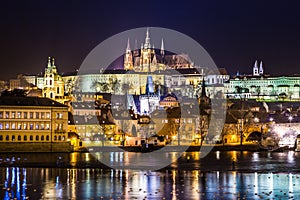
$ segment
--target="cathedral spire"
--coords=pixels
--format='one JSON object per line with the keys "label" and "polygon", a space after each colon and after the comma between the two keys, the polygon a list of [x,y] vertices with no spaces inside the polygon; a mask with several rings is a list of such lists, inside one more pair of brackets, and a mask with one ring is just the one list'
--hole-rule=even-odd
{"label": "cathedral spire", "polygon": [[147,49],[151,48],[150,39],[149,32],[149,28],[147,28],[146,36],[145,41],[144,48]]}
{"label": "cathedral spire", "polygon": [[161,47],[160,52],[163,57],[165,55],[164,46],[164,42],[162,38],[161,43]]}
{"label": "cathedral spire", "polygon": [[130,41],[128,37],[127,43],[126,52],[131,51],[130,46]]}

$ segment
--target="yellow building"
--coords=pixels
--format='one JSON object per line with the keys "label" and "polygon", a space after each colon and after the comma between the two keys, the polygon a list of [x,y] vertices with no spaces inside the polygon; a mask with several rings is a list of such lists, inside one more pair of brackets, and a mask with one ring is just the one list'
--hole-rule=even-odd
{"label": "yellow building", "polygon": [[54,62],[54,57],[51,62],[51,58],[49,56],[48,60],[48,64],[45,70],[44,78],[43,91],[43,97],[49,98],[57,101],[61,103],[63,103],[68,100],[65,99],[64,90],[65,84],[62,78],[58,73],[57,69]]}
{"label": "yellow building", "polygon": [[47,98],[27,97],[0,96],[0,150],[3,151],[70,151],[70,143],[67,141],[68,137],[67,129],[68,125],[68,106],[59,103]]}

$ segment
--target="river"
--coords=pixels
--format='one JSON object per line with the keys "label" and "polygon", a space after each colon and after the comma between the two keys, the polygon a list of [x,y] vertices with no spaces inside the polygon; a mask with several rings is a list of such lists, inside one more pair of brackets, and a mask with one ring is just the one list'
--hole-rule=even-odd
{"label": "river", "polygon": [[[281,152],[265,152],[229,151],[223,152],[215,151],[202,158],[199,152],[184,153],[178,160],[159,170],[135,169],[113,169],[102,164],[96,159],[97,155],[86,153],[56,154],[0,154],[1,165],[0,169],[1,191],[0,199],[239,199],[300,199],[300,193],[300,153],[291,151]],[[127,152],[110,152],[112,163],[130,158],[134,154]],[[58,156],[65,163],[69,161],[69,165],[63,165],[55,167]]]}

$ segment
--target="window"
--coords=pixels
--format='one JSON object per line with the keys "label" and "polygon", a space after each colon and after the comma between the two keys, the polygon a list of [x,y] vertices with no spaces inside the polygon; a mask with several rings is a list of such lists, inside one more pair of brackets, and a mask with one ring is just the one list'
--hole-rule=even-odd
{"label": "window", "polygon": [[39,137],[40,136],[36,135],[36,141],[39,141]]}
{"label": "window", "polygon": [[49,135],[47,135],[46,138],[47,141],[49,141]]}
{"label": "window", "polygon": [[45,129],[48,130],[50,129],[50,126],[47,122],[46,127]]}
{"label": "window", "polygon": [[30,141],[33,141],[33,137],[34,136],[30,135]]}
{"label": "window", "polygon": [[27,114],[29,113],[25,112],[23,114],[24,119],[27,119]]}
{"label": "window", "polygon": [[[52,80],[50,80],[50,85],[52,85]],[[52,92],[51,95],[52,96]],[[51,97],[51,98],[52,98],[53,97]]]}
{"label": "window", "polygon": [[17,112],[17,118],[21,118],[21,112]]}
{"label": "window", "polygon": [[0,123],[0,130],[4,129],[3,128],[3,125],[1,121]]}
{"label": "window", "polygon": [[9,135],[6,135],[6,141],[9,141]]}
{"label": "window", "polygon": [[27,130],[27,123],[24,123],[23,125],[23,129],[26,130]]}
{"label": "window", "polygon": [[41,112],[41,119],[44,119],[45,117],[45,112]]}
{"label": "window", "polygon": [[57,136],[54,136],[54,141],[58,140],[57,139]]}
{"label": "window", "polygon": [[40,125],[40,129],[43,130],[45,129],[45,127],[43,123],[41,124]]}
{"label": "window", "polygon": [[37,130],[39,130],[39,124],[37,122],[35,128]]}
{"label": "window", "polygon": [[21,137],[22,136],[18,135],[18,141],[21,141]]}
{"label": "window", "polygon": [[23,129],[22,128],[22,124],[20,123],[18,123],[17,128],[19,130]]}
{"label": "window", "polygon": [[1,110],[0,114],[0,118],[3,118],[3,112]]}
{"label": "window", "polygon": [[37,119],[39,119],[39,112],[34,113],[36,114],[35,117]]}
{"label": "window", "polygon": [[26,141],[27,141],[27,135],[24,135],[23,140]]}
{"label": "window", "polygon": [[8,130],[9,130],[10,126],[9,128],[9,124],[8,121],[5,125],[5,129]]}
{"label": "window", "polygon": [[46,118],[49,119],[50,119],[50,112],[46,112]]}
{"label": "window", "polygon": [[41,137],[41,141],[44,141],[44,136],[42,135]]}
{"label": "window", "polygon": [[57,94],[61,93],[60,92],[59,87],[57,87]]}
{"label": "window", "polygon": [[58,136],[58,141],[61,141],[61,136]]}
{"label": "window", "polygon": [[3,139],[3,136],[1,134],[0,136],[0,141],[4,140]]}
{"label": "window", "polygon": [[9,112],[5,112],[5,118],[9,118]]}
{"label": "window", "polygon": [[11,118],[15,118],[16,117],[16,113],[15,112],[11,112]]}
{"label": "window", "polygon": [[31,130],[33,130],[33,123],[30,123],[29,128]]}
{"label": "window", "polygon": [[29,118],[32,119],[33,119],[33,114],[35,113],[31,112],[30,111]]}

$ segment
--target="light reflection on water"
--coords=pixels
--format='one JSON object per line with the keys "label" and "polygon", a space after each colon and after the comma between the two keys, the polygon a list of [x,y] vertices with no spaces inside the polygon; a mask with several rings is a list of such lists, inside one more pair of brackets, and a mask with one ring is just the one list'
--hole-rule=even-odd
{"label": "light reflection on water", "polygon": [[65,168],[61,169],[45,168],[28,168],[8,167],[6,168],[0,168],[1,172],[0,177],[2,184],[0,199],[39,199],[43,198],[56,199],[79,199],[100,198],[107,199],[111,198],[116,199],[142,199],[146,197],[149,199],[234,199],[240,198],[253,199],[285,199],[289,198],[300,199],[300,183],[299,174],[287,173],[254,173],[231,171],[223,171],[202,172],[198,170],[191,170],[187,171],[183,170],[143,171],[90,169],[73,169]]}
{"label": "light reflection on water", "polygon": [[[70,163],[70,167],[58,168],[45,167],[35,168],[30,167],[26,168],[14,166],[0,168],[0,182],[1,186],[0,199],[41,199],[45,198],[54,199],[86,199],[93,198],[98,199],[102,197],[106,199],[112,198],[131,199],[135,198],[142,199],[146,197],[150,199],[235,199],[239,198],[254,199],[285,199],[289,198],[300,199],[300,172],[298,168],[300,164],[300,152],[250,152],[230,151],[228,152],[213,152],[206,157],[202,159],[199,152],[192,152],[184,153],[180,159],[164,169],[158,171],[140,170],[116,170],[105,168],[85,167],[97,162],[99,158],[106,156],[113,162],[128,164],[133,152],[118,152],[98,153],[93,156],[88,153],[54,154],[21,154],[9,155],[0,154],[3,164],[11,164],[11,160],[15,160],[16,164],[25,163],[39,163],[55,164],[57,156],[61,156],[63,161]],[[167,153],[162,156],[174,158],[176,153]]]}

